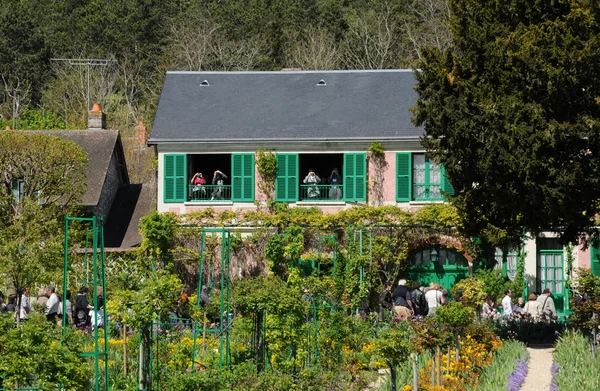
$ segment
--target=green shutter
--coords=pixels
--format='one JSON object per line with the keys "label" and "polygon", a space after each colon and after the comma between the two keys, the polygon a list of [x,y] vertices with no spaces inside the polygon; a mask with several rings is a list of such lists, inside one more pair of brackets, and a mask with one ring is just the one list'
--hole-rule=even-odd
{"label": "green shutter", "polygon": [[22,180],[17,179],[13,179],[11,184],[12,186],[12,192],[15,202],[17,202],[21,200],[23,195],[21,194],[20,193],[20,189],[19,182]]}
{"label": "green shutter", "polygon": [[164,202],[185,202],[187,193],[187,156],[184,154],[168,154],[164,156]]}
{"label": "green shutter", "polygon": [[592,271],[593,274],[600,277],[600,243],[597,239],[593,239],[591,243],[590,244],[590,267]]}
{"label": "green shutter", "polygon": [[254,201],[254,154],[232,154],[232,201],[241,201],[250,202]]}
{"label": "green shutter", "polygon": [[443,165],[442,167],[442,171],[441,171],[443,179],[442,182],[442,191],[449,195],[454,195],[455,191],[450,181],[449,180],[446,175],[445,167]]}
{"label": "green shutter", "polygon": [[399,202],[406,202],[411,200],[412,178],[412,158],[411,153],[404,152],[404,153],[396,153],[396,200]]}
{"label": "green shutter", "polygon": [[275,200],[279,202],[296,202],[298,199],[298,154],[277,154],[277,170],[275,188]]}
{"label": "green shutter", "polygon": [[346,153],[344,156],[344,168],[343,172],[344,180],[344,201],[366,201],[366,153]]}

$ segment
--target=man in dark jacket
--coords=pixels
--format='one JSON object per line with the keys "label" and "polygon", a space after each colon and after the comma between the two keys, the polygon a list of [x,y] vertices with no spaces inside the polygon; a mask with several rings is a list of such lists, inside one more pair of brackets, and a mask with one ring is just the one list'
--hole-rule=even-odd
{"label": "man in dark jacket", "polygon": [[424,293],[420,290],[420,286],[421,286],[419,281],[414,281],[412,284],[412,289],[410,292],[410,299],[413,305],[415,315],[425,316],[428,312],[428,306],[425,297]]}
{"label": "man in dark jacket", "polygon": [[412,308],[412,304],[408,288],[406,286],[406,280],[403,279],[399,281],[398,286],[394,291],[392,295],[392,298],[394,306],[394,310],[400,319],[401,320],[409,320],[411,317]]}
{"label": "man in dark jacket", "polygon": [[393,308],[392,294],[391,296],[392,283],[388,281],[384,283],[384,291],[380,293],[379,298],[379,320],[382,321],[384,320],[386,312],[388,312]]}

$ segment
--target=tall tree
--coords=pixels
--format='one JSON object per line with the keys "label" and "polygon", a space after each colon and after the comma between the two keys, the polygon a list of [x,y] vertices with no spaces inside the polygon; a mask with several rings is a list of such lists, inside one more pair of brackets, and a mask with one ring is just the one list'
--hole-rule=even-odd
{"label": "tall tree", "polygon": [[414,111],[416,124],[425,126],[426,135],[422,140],[430,154],[446,168],[446,173],[456,190],[452,201],[462,217],[464,231],[470,235],[485,234],[493,243],[518,243],[523,229],[535,234],[545,231],[559,232],[564,240],[575,240],[581,233],[595,233],[595,217],[600,211],[600,123],[600,3],[596,0],[508,0],[492,2],[481,0],[451,0],[451,29],[454,48],[425,50],[416,75],[419,98]]}
{"label": "tall tree", "polygon": [[64,213],[70,211],[82,197],[84,190],[85,166],[88,160],[85,152],[73,142],[37,133],[28,133],[9,131],[0,131],[0,210],[0,275],[18,291],[25,287],[45,281],[62,269],[63,219]]}

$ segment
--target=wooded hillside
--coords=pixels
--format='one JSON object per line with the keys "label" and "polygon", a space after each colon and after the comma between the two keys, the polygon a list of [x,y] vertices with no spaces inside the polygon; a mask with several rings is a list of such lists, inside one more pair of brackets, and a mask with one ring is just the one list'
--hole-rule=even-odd
{"label": "wooded hillside", "polygon": [[448,0],[101,0],[6,0],[0,3],[0,73],[2,77],[0,101],[0,125],[21,128],[82,128],[86,126],[87,96],[86,61],[56,61],[51,59],[98,59],[115,60],[103,65],[90,65],[90,102],[100,102],[108,116],[108,126],[127,132],[141,119],[151,124],[165,72],[169,70],[206,70],[223,71],[246,70],[279,70],[283,68],[322,69],[367,69],[408,68],[416,65],[425,45],[444,49],[452,44],[448,24],[449,11]]}

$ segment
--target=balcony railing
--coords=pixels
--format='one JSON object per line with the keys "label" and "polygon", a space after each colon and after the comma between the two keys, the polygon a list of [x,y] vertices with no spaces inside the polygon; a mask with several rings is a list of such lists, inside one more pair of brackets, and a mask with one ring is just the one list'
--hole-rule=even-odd
{"label": "balcony railing", "polygon": [[188,185],[188,200],[194,202],[208,202],[231,201],[231,185]]}
{"label": "balcony railing", "polygon": [[301,184],[300,187],[300,201],[317,202],[338,202],[343,201],[343,186],[338,184],[339,185],[331,185]]}

